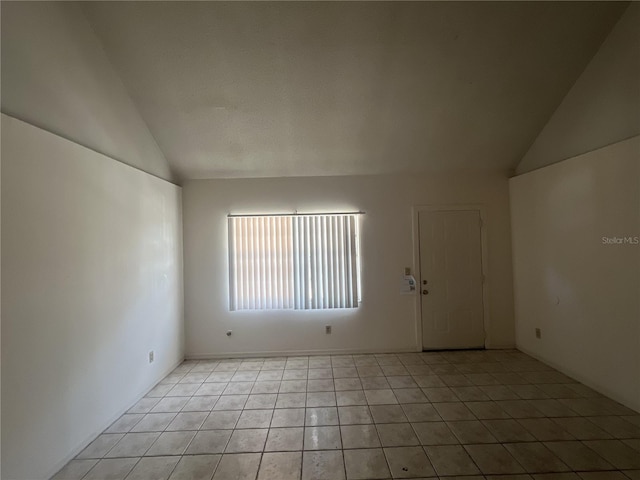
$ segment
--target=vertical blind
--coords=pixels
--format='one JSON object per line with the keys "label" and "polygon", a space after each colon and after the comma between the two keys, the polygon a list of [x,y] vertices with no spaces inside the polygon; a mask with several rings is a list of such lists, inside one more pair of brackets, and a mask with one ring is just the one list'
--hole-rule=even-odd
{"label": "vertical blind", "polygon": [[323,214],[319,215],[246,216],[230,216],[228,220],[229,237],[230,293],[230,310],[357,308],[359,300],[359,214]]}

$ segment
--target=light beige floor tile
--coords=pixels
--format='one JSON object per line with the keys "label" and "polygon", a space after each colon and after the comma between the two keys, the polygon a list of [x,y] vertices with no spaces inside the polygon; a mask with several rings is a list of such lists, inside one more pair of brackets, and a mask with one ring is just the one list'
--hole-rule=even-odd
{"label": "light beige floor tile", "polygon": [[500,444],[481,444],[479,445],[465,445],[464,447],[467,452],[472,458],[483,474],[510,474],[525,473],[524,469],[506,449]]}
{"label": "light beige floor tile", "polygon": [[489,397],[476,386],[466,386],[464,387],[451,387],[451,389],[458,399],[464,402],[473,401],[490,401]]}
{"label": "light beige floor tile", "polygon": [[427,477],[434,476],[435,472],[427,456],[421,447],[396,447],[394,448],[385,448],[384,452],[393,477],[394,478],[406,478]]}
{"label": "light beige floor tile", "polygon": [[271,393],[278,393],[280,386],[281,381],[259,381],[255,383],[253,387],[251,392],[252,394]]}
{"label": "light beige floor tile", "polygon": [[231,381],[228,385],[223,392],[222,395],[239,395],[250,394],[254,386],[254,382],[235,382]]}
{"label": "light beige floor tile", "polygon": [[144,456],[180,455],[182,455],[197,432],[190,431],[192,432],[166,432],[162,433],[151,447]]}
{"label": "light beige floor tile", "polygon": [[341,449],[342,447],[340,432],[339,427],[335,426],[321,426],[317,427],[305,427],[304,432],[304,450],[328,450]]}
{"label": "light beige floor tile", "polygon": [[401,405],[402,408],[407,418],[411,422],[420,422],[437,421],[441,421],[441,418],[435,409],[431,404],[423,403],[425,404],[405,404]]}
{"label": "light beige floor tile", "polygon": [[241,411],[212,411],[208,416],[201,427],[202,430],[225,429],[234,429],[241,414]]}
{"label": "light beige floor tile", "polygon": [[218,382],[212,383],[205,383],[200,386],[196,392],[194,396],[220,396],[224,392],[228,385],[226,382],[222,383]]}
{"label": "light beige floor tile", "polygon": [[381,445],[377,431],[374,425],[368,424],[370,425],[344,425],[340,427],[343,449],[370,448],[376,448],[381,446]]}
{"label": "light beige floor tile", "polygon": [[210,413],[206,412],[182,412],[177,414],[170,424],[169,424],[165,430],[172,431],[198,430]]}
{"label": "light beige floor tile", "polygon": [[258,480],[297,480],[300,478],[302,465],[302,451],[296,452],[288,452],[266,453],[263,455],[258,476]]}
{"label": "light beige floor tile", "polygon": [[338,407],[339,421],[341,425],[352,424],[369,424],[374,422],[370,414],[369,408],[366,406],[346,406],[344,407]]}
{"label": "light beige floor tile", "polygon": [[233,372],[227,372],[213,371],[208,377],[205,381],[205,383],[228,383],[233,376]]}
{"label": "light beige floor tile", "polygon": [[81,452],[75,457],[78,459],[103,458],[124,436],[124,434],[101,434],[93,441]]}
{"label": "light beige floor tile", "polygon": [[563,417],[559,418],[554,418],[553,421],[577,439],[582,440],[611,439],[612,436],[585,417]]}
{"label": "light beige floor tile", "polygon": [[169,480],[211,480],[215,470],[220,460],[221,455],[185,455],[187,456],[182,456],[175,469],[171,475]]}
{"label": "light beige floor tile", "polygon": [[97,459],[75,459],[66,464],[51,480],[81,480],[90,469],[93,468],[98,461]]}
{"label": "light beige floor tile", "polygon": [[472,412],[461,402],[446,402],[442,403],[438,403],[434,404],[434,408],[437,410],[439,415],[446,421],[471,420],[476,420],[476,418]]}
{"label": "light beige floor tile", "polygon": [[396,423],[394,424],[377,424],[376,427],[383,447],[391,447],[408,446],[421,445],[413,429],[409,423]]}
{"label": "light beige floor tile", "polygon": [[547,417],[565,417],[578,416],[578,414],[569,407],[564,405],[557,400],[549,398],[550,399],[536,399],[528,400],[529,404],[531,405]]}
{"label": "light beige floor tile", "polygon": [[223,453],[231,436],[232,430],[201,430],[195,435],[185,453],[189,455],[206,454]]}
{"label": "light beige floor tile", "polygon": [[446,446],[428,446],[424,448],[437,474],[442,476],[465,475],[471,475],[480,474],[479,470],[471,458],[464,449],[463,447],[456,445],[450,445]]}
{"label": "light beige floor tile", "polygon": [[303,445],[304,427],[287,427],[285,428],[271,428],[269,431],[265,447],[265,451],[298,451],[303,449]]}
{"label": "light beige floor tile", "polygon": [[105,434],[114,433],[128,433],[144,416],[144,414],[124,414],[117,420],[108,428],[104,432]]}
{"label": "light beige floor tile", "polygon": [[366,449],[344,450],[344,460],[346,472],[346,476],[348,480],[369,480],[389,478],[390,474],[384,454],[382,449]]}
{"label": "light beige floor tile", "polygon": [[419,387],[426,388],[442,388],[446,386],[442,381],[437,375],[418,375],[414,376],[414,380]]}
{"label": "light beige floor tile", "polygon": [[260,382],[261,381],[278,381],[282,380],[284,370],[262,370],[258,375],[256,381]]}
{"label": "light beige floor tile", "polygon": [[212,411],[227,410],[242,410],[244,407],[248,398],[248,394],[242,395],[222,395],[217,402]]}
{"label": "light beige floor tile", "polygon": [[305,451],[303,454],[302,480],[345,480],[345,471],[343,455],[343,451]]}
{"label": "light beige floor tile", "polygon": [[393,376],[405,376],[410,375],[406,368],[402,365],[384,365],[380,367],[384,373],[384,375],[388,377]]}
{"label": "light beige floor tile", "polygon": [[225,452],[226,453],[262,452],[264,448],[268,431],[268,429],[246,429],[244,430],[234,430],[228,443]]}
{"label": "light beige floor tile", "polygon": [[421,389],[430,402],[434,403],[451,402],[455,402],[459,401],[458,397],[455,394],[449,387],[422,387]]}
{"label": "light beige floor tile", "polygon": [[622,441],[624,443],[638,452],[640,452],[640,439],[626,439]]}
{"label": "light beige floor tile", "polygon": [[337,407],[317,407],[315,408],[306,408],[305,426],[323,426],[338,425],[339,423]]}
{"label": "light beige floor tile", "polygon": [[151,409],[151,413],[175,413],[180,411],[187,403],[191,397],[164,397]]}
{"label": "light beige floor tile", "polygon": [[549,449],[573,470],[587,471],[591,470],[595,471],[600,470],[614,470],[613,466],[594,451],[589,448],[582,443],[577,441],[561,441],[559,442],[545,442],[545,446]]}
{"label": "light beige floor tile", "polygon": [[296,380],[307,380],[308,376],[308,370],[304,369],[286,369],[283,374],[282,381]]}
{"label": "light beige floor tile", "polygon": [[177,413],[149,413],[131,429],[131,433],[140,432],[159,432],[164,431],[171,422],[176,417]]}
{"label": "light beige floor tile", "polygon": [[394,388],[393,392],[397,400],[401,404],[408,404],[425,403],[429,401],[422,391],[418,388],[402,388],[398,389]]}
{"label": "light beige floor tile", "polygon": [[126,413],[145,413],[143,414],[149,413],[154,406],[160,401],[160,398],[149,398],[145,397],[140,400],[132,407]]}
{"label": "light beige floor tile", "polygon": [[183,412],[194,411],[211,411],[215,404],[218,400],[220,396],[194,396],[189,399],[185,405],[182,410]]}
{"label": "light beige floor tile", "polygon": [[276,398],[277,400],[277,394],[273,393],[273,394],[250,394],[244,408],[247,409],[271,409],[275,408]]}
{"label": "light beige floor tile", "polygon": [[241,414],[235,429],[255,428],[269,428],[273,414],[272,408],[267,410],[244,410]]}
{"label": "light beige floor tile", "polygon": [[276,409],[273,415],[271,425],[272,428],[285,427],[304,426],[305,422],[305,408],[286,408],[284,409]]}
{"label": "light beige floor tile", "polygon": [[368,405],[394,404],[398,404],[398,401],[391,389],[369,390],[364,390]]}
{"label": "light beige floor tile", "polygon": [[492,443],[496,443],[497,441],[495,437],[490,432],[480,421],[474,420],[460,421],[447,422],[447,424],[450,429],[456,436],[459,440],[461,444]]}
{"label": "light beige floor tile", "polygon": [[492,434],[499,442],[526,442],[535,441],[535,438],[519,423],[515,420],[511,419],[495,419],[493,420],[483,420],[482,422]]}
{"label": "light beige floor tile", "polygon": [[544,418],[538,419],[521,419],[517,421],[538,440],[541,441],[570,440],[575,439],[572,435],[550,419]]}
{"label": "light beige floor tile", "polygon": [[597,417],[591,417],[588,419],[612,435],[613,437],[622,439],[629,438],[640,438],[640,426],[627,421],[624,417],[616,416],[601,416]]}
{"label": "light beige floor tile", "polygon": [[327,367],[328,368],[313,368],[309,369],[308,374],[308,380],[326,379],[333,379],[332,369]]}
{"label": "light beige floor tile", "polygon": [[308,380],[307,385],[307,392],[334,392],[335,390],[333,379],[311,379],[313,380]]}
{"label": "light beige floor tile", "polygon": [[186,397],[194,395],[199,388],[201,387],[201,383],[192,384],[183,384],[178,384],[174,386],[170,390],[165,396],[173,396]]}
{"label": "light beige floor tile", "polygon": [[360,383],[363,389],[369,390],[386,389],[390,389],[390,386],[388,382],[385,377],[363,377],[359,379]]}
{"label": "light beige floor tile", "polygon": [[179,460],[179,456],[166,456],[162,457],[152,457],[142,458],[136,465],[127,477],[127,480],[167,480],[171,474]]}
{"label": "light beige floor tile", "polygon": [[197,433],[188,446],[185,454],[212,454],[223,453],[232,433],[232,430],[202,430]]}
{"label": "light beige floor tile", "polygon": [[376,365],[363,366],[357,366],[358,375],[361,377],[369,377],[384,376],[382,369]]}
{"label": "light beige floor tile", "polygon": [[369,409],[375,423],[406,423],[408,420],[404,413],[403,408],[399,405],[372,405]]}
{"label": "light beige floor tile", "polygon": [[338,406],[348,406],[367,405],[366,397],[363,390],[358,390],[354,391],[336,391],[336,401]]}
{"label": "light beige floor tile", "polygon": [[231,382],[255,382],[260,371],[238,371],[231,377]]}
{"label": "light beige floor tile", "polygon": [[306,392],[307,384],[307,380],[283,380],[281,383],[279,393],[295,393]]}
{"label": "light beige floor tile", "polygon": [[333,367],[333,374],[334,378],[351,378],[358,377],[358,373],[354,365],[350,367]]}
{"label": "light beige floor tile", "polygon": [[521,400],[499,400],[495,403],[513,418],[537,418],[544,417],[544,414],[534,407],[529,401]]}
{"label": "light beige floor tile", "polygon": [[579,472],[578,475],[582,480],[628,480],[629,477],[621,472],[605,471],[607,472]]}
{"label": "light beige floor tile", "polygon": [[221,459],[216,470],[213,480],[235,480],[254,479],[257,475],[261,458],[261,454],[257,453],[245,453],[243,454],[225,454]]}
{"label": "light beige floor tile", "polygon": [[157,385],[147,393],[146,397],[151,398],[159,398],[163,397],[169,393],[176,385],[172,384],[160,384]]}
{"label": "light beige floor tile", "polygon": [[421,445],[444,445],[459,444],[460,442],[449,428],[445,422],[419,422],[411,424],[418,437]]}
{"label": "light beige floor tile", "polygon": [[123,480],[130,472],[138,462],[140,458],[116,458],[112,459],[104,459],[99,461],[87,474],[82,480]]}
{"label": "light beige floor tile", "polygon": [[586,446],[593,450],[615,467],[619,469],[640,469],[640,454],[635,450],[626,444],[618,440],[592,440],[583,442]]}
{"label": "light beige floor tile", "polygon": [[504,446],[511,454],[524,468],[528,473],[562,472],[570,470],[566,464],[541,443],[533,442],[525,443],[512,443],[504,444]]}
{"label": "light beige floor tile", "polygon": [[411,376],[407,375],[405,376],[386,376],[387,380],[392,389],[417,389],[418,387],[417,383],[413,379]]}
{"label": "light beige floor tile", "polygon": [[138,457],[143,456],[160,435],[160,433],[129,433],[124,436],[109,452],[106,456],[110,458],[119,457]]}
{"label": "light beige floor tile", "polygon": [[335,392],[308,392],[306,398],[306,407],[319,407],[336,406],[336,399]]}
{"label": "light beige floor tile", "polygon": [[276,409],[283,408],[300,408],[306,406],[306,393],[279,393],[277,398],[276,405]]}

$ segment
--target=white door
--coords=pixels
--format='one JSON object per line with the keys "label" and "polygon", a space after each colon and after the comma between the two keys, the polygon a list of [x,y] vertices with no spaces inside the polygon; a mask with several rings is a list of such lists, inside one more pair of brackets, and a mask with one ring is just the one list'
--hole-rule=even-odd
{"label": "white door", "polygon": [[481,219],[479,210],[453,210],[451,211],[420,211],[418,217],[419,224],[420,260],[420,290],[422,310],[422,323],[423,349],[447,349],[484,347],[483,286],[481,234]]}

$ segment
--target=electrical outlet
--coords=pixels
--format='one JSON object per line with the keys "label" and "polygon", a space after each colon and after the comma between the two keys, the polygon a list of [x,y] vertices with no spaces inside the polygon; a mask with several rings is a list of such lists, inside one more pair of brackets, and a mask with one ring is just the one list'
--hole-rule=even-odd
{"label": "electrical outlet", "polygon": [[153,363],[154,361],[154,352],[152,349],[148,354],[148,359],[149,363]]}
{"label": "electrical outlet", "polygon": [[539,328],[535,328],[535,335],[537,339],[541,339],[541,329]]}
{"label": "electrical outlet", "polygon": [[332,326],[330,325],[326,325],[325,328],[325,333],[327,334],[331,334],[332,332]]}

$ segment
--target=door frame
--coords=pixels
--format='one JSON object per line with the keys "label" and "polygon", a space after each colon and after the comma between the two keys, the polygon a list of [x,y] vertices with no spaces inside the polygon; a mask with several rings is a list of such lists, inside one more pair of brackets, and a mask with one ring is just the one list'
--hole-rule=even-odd
{"label": "door frame", "polygon": [[486,208],[481,204],[454,204],[450,205],[424,205],[414,206],[412,214],[413,218],[414,260],[416,279],[418,286],[415,303],[415,308],[416,316],[415,321],[416,349],[423,352],[422,325],[422,296],[421,292],[422,288],[422,277],[420,255],[420,240],[419,217],[419,212],[461,211],[470,210],[479,212],[481,223],[480,229],[481,241],[481,255],[483,282],[482,286],[483,312],[484,349],[490,344],[489,325],[490,327],[489,304],[489,286],[490,280],[487,270],[488,262]]}

